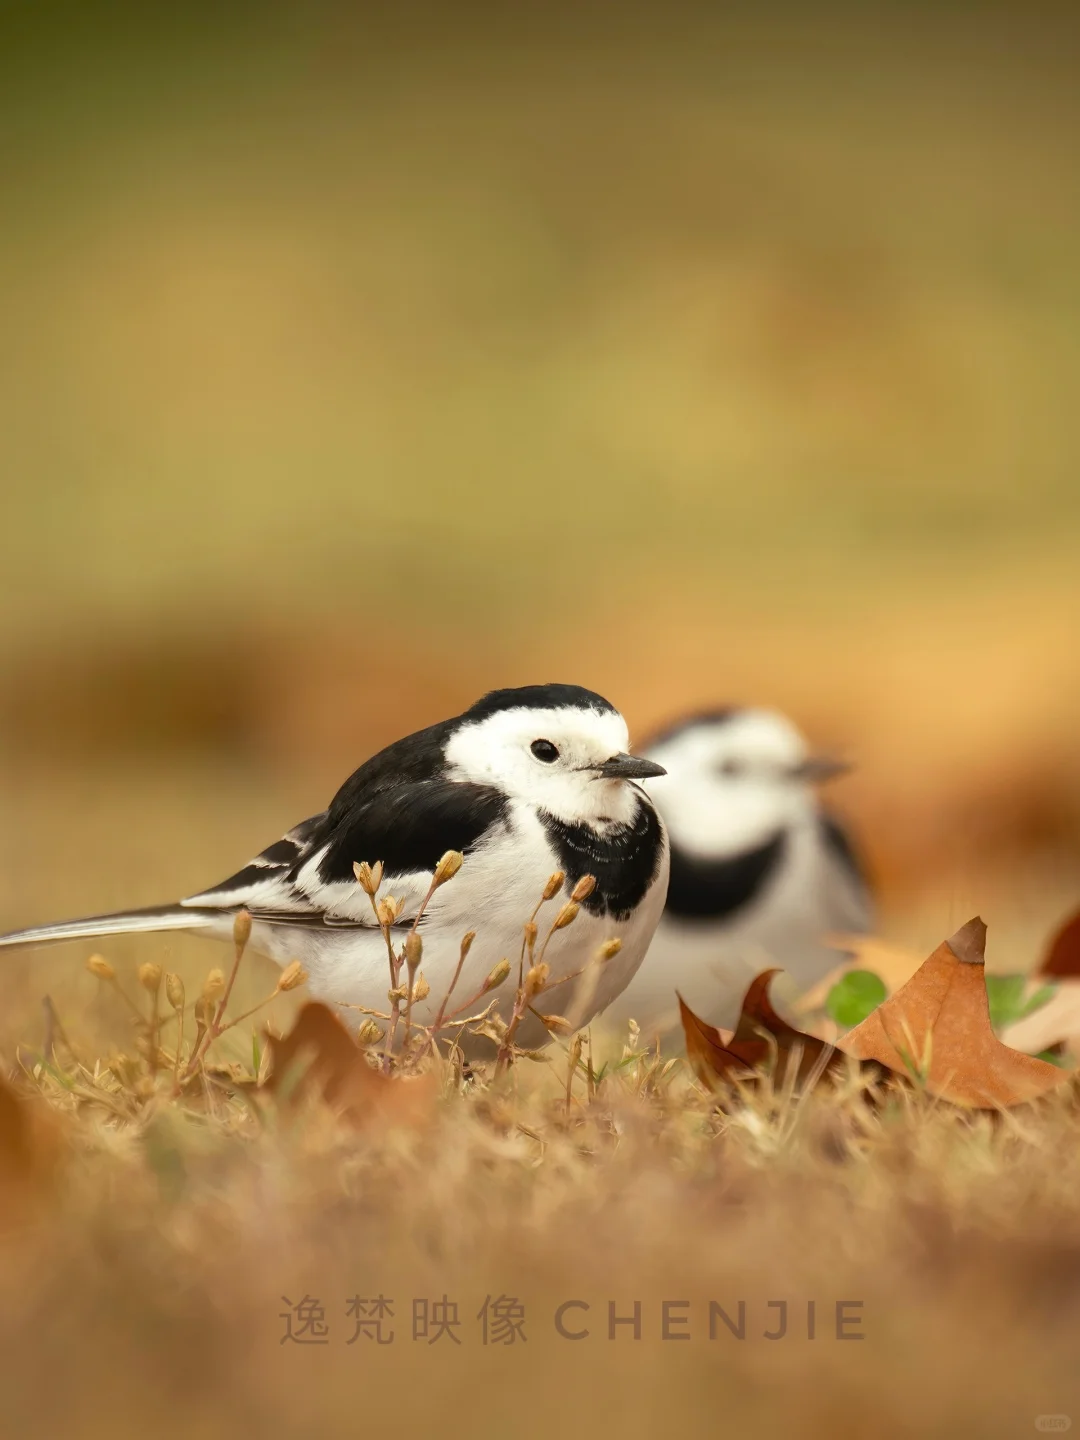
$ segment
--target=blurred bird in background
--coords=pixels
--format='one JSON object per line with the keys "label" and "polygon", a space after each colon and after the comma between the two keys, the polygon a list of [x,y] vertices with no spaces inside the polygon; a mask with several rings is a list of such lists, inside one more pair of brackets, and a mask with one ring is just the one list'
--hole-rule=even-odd
{"label": "blurred bird in background", "polygon": [[761,970],[779,965],[786,973],[773,984],[779,1001],[807,988],[837,964],[837,952],[822,938],[830,932],[864,933],[872,924],[873,904],[864,869],[845,830],[819,801],[816,786],[849,768],[840,761],[811,754],[803,736],[783,714],[756,708],[728,708],[686,718],[660,733],[645,750],[668,774],[647,787],[668,826],[671,852],[670,881],[665,912],[642,967],[602,1016],[603,1027],[612,1031],[635,1019],[647,1041],[679,1033],[677,991],[696,1014],[713,1025],[733,1029],[747,984]]}

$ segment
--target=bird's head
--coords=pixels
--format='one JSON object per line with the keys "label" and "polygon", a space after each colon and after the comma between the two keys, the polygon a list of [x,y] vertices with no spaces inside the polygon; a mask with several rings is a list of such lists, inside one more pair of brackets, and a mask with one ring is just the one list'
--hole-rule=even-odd
{"label": "bird's head", "polygon": [[626,823],[635,818],[638,782],[664,774],[659,762],[630,755],[627,725],[620,713],[599,695],[577,686],[552,684],[491,692],[462,715],[446,745],[446,758],[454,778],[493,786],[568,823]]}
{"label": "bird's head", "polygon": [[768,710],[748,708],[718,711],[690,718],[661,733],[647,748],[647,755],[664,766],[668,777],[654,788],[654,798],[669,827],[673,842],[701,857],[734,855],[761,843],[781,829],[815,818],[819,806],[814,785],[844,772],[848,767],[838,760],[810,754],[804,737],[784,715]]}

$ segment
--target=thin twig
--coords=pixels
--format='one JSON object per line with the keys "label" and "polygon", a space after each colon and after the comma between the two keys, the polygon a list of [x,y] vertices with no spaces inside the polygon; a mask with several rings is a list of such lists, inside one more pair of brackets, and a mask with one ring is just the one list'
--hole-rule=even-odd
{"label": "thin twig", "polygon": [[216,1010],[209,1020],[195,1047],[184,1072],[183,1080],[188,1079],[203,1061],[209,1047],[227,1027],[222,1025],[225,1008],[229,998],[250,936],[251,918],[248,911],[241,909],[234,919],[235,957],[221,999]]}

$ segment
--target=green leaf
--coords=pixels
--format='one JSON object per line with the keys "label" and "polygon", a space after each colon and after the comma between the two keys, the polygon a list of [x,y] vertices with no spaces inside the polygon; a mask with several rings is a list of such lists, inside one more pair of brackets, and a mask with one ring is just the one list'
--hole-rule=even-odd
{"label": "green leaf", "polygon": [[995,1031],[999,1031],[1043,1007],[1057,993],[1054,985],[1042,985],[1030,996],[1025,999],[1024,993],[1029,978],[1022,974],[999,975],[987,974],[985,978],[990,1011],[991,1023]]}
{"label": "green leaf", "polygon": [[847,972],[829,991],[825,1004],[826,1012],[841,1027],[849,1029],[859,1024],[869,1016],[887,997],[887,987],[878,975],[872,971],[855,969]]}
{"label": "green leaf", "polygon": [[1001,975],[986,973],[985,981],[989,1005],[991,1023],[994,1029],[998,1031],[1019,1019],[1023,1006],[1023,994],[1026,984],[1026,977],[1022,974]]}

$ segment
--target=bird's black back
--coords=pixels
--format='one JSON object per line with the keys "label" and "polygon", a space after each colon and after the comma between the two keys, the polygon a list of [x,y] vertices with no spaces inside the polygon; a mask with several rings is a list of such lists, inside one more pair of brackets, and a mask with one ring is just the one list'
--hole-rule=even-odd
{"label": "bird's black back", "polygon": [[450,736],[460,724],[460,716],[427,727],[392,743],[372,756],[346,779],[335,794],[326,813],[332,825],[338,823],[344,814],[357,805],[399,787],[436,779],[446,772],[445,747]]}

